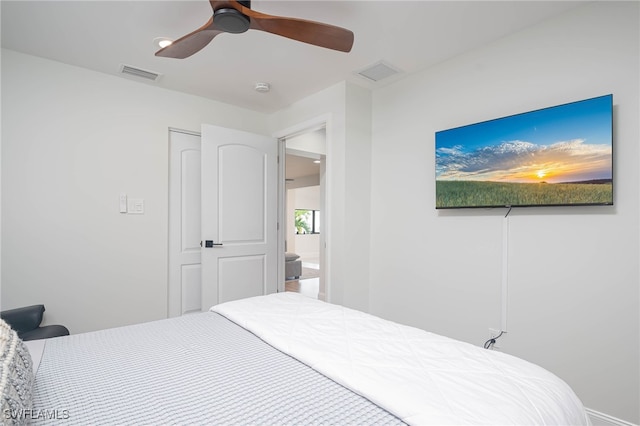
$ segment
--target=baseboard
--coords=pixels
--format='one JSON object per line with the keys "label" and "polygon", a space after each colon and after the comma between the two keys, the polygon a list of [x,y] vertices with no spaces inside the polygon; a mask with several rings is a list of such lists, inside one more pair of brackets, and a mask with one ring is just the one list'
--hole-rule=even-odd
{"label": "baseboard", "polygon": [[638,425],[625,421],[603,413],[590,409],[586,408],[585,410],[589,417],[593,426],[638,426]]}

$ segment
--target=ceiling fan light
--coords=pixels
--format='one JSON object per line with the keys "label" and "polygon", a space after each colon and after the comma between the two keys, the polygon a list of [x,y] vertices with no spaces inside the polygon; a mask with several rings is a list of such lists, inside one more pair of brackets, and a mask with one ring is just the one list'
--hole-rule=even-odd
{"label": "ceiling fan light", "polygon": [[158,37],[154,39],[154,44],[160,47],[161,48],[163,48],[173,43],[173,40],[170,39],[165,37]]}

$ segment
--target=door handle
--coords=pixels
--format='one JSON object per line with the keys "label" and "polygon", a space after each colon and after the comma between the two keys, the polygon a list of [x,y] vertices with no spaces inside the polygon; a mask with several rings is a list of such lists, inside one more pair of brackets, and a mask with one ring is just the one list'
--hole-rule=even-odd
{"label": "door handle", "polygon": [[[211,248],[215,246],[223,246],[223,243],[216,243],[212,240],[205,240],[205,248]],[[202,248],[202,240],[200,243],[200,244]]]}

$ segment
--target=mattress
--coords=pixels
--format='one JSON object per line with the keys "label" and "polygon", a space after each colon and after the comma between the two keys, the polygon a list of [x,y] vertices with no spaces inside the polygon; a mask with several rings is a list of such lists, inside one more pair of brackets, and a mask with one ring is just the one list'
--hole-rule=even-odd
{"label": "mattress", "polygon": [[156,425],[160,424],[291,425],[392,425],[403,424],[398,418],[359,394],[355,393],[288,355],[274,348],[253,334],[217,313],[206,312],[143,324],[51,339],[47,340],[38,366],[33,397],[32,424],[49,424],[82,425],[117,424]]}
{"label": "mattress", "polygon": [[448,425],[589,425],[589,419],[579,399],[566,383],[545,369],[518,358],[389,321],[357,311],[287,292],[224,303],[213,307],[212,311],[148,323],[46,340],[36,373],[31,417],[33,424],[137,424],[298,425]]}

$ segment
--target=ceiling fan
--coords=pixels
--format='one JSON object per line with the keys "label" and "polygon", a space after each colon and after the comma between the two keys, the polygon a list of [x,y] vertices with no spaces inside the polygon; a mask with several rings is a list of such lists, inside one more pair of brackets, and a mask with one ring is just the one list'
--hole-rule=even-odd
{"label": "ceiling fan", "polygon": [[258,12],[251,9],[251,1],[223,0],[208,0],[214,12],[212,16],[202,27],[176,40],[171,44],[161,49],[155,53],[156,56],[183,59],[195,54],[207,45],[219,34],[227,32],[236,34],[245,32],[251,29],[263,31],[321,47],[344,52],[349,52],[353,46],[354,35],[351,31],[335,26],[318,22],[294,18],[275,16]]}

